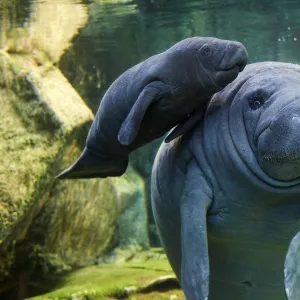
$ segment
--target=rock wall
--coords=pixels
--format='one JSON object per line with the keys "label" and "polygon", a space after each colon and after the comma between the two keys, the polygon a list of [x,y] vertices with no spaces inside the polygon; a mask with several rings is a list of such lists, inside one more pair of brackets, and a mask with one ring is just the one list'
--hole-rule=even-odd
{"label": "rock wall", "polygon": [[[76,267],[96,263],[102,255],[114,247],[133,243],[148,248],[146,208],[144,202],[144,186],[142,180],[130,166],[124,176],[117,178],[65,181],[55,180],[55,175],[68,166],[77,158],[82,149],[89,128],[93,119],[93,114],[60,71],[54,64],[65,49],[65,43],[72,37],[70,27],[74,35],[84,23],[81,18],[80,23],[68,23],[67,40],[60,43],[60,48],[50,47],[48,52],[43,50],[49,43],[55,43],[54,34],[49,36],[53,38],[37,43],[38,34],[36,29],[42,30],[42,24],[48,23],[37,21],[39,16],[46,18],[40,6],[35,11],[35,17],[29,27],[11,31],[11,36],[5,33],[0,51],[0,176],[0,296],[16,287],[19,291],[18,299],[22,299],[35,277],[46,275]],[[76,14],[80,15],[77,5],[72,5],[68,2],[63,8],[64,16],[73,18],[72,11],[65,11],[76,6]],[[59,24],[50,23],[51,28],[44,32],[52,32]],[[44,0],[45,10],[51,4]],[[58,7],[51,10],[59,12],[59,3]],[[135,224],[132,228],[127,224]]]}

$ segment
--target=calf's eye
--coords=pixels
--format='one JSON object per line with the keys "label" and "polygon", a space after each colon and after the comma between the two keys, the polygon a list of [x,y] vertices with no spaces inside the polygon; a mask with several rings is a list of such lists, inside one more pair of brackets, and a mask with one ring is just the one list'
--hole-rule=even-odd
{"label": "calf's eye", "polygon": [[209,46],[204,46],[203,48],[202,46],[201,52],[201,56],[203,57],[207,57],[211,55],[211,50]]}

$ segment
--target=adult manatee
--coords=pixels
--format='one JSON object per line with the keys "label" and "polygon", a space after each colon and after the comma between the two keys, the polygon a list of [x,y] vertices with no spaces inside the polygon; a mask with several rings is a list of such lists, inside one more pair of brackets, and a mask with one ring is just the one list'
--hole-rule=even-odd
{"label": "adult manatee", "polygon": [[167,140],[171,140],[192,128],[202,116],[208,102],[213,94],[219,91],[236,78],[239,72],[243,70],[247,62],[247,52],[243,45],[237,42],[208,38],[195,37],[183,40],[161,54],[153,56],[123,73],[110,87],[105,94],[90,130],[83,153],[73,166],[58,176],[60,178],[85,178],[115,176],[123,175],[127,167],[129,153],[138,147],[161,136],[178,124],[182,122],[171,134]]}
{"label": "adult manatee", "polygon": [[[187,300],[222,300],[226,299],[243,300],[286,300],[284,284],[284,270],[285,256],[290,242],[300,227],[300,66],[284,63],[267,62],[248,65],[238,78],[224,89],[212,97],[203,120],[189,133],[167,144],[162,144],[155,160],[152,177],[152,203],[155,219],[161,239],[172,267],[182,285]],[[287,286],[292,289],[293,282],[287,277]]]}

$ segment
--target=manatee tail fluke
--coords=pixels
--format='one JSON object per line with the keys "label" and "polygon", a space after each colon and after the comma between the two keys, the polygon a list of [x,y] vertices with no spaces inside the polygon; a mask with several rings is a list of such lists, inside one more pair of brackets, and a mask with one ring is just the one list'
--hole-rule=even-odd
{"label": "manatee tail fluke", "polygon": [[61,179],[73,179],[96,178],[103,178],[113,176],[120,176],[126,171],[128,164],[128,157],[112,159],[108,159],[96,154],[85,148],[81,155],[75,163],[69,168],[60,173],[56,178]]}

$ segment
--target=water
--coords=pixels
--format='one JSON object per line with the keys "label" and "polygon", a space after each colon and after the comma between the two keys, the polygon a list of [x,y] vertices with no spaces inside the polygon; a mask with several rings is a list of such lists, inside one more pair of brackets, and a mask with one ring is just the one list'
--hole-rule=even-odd
{"label": "water", "polygon": [[95,111],[104,92],[114,79],[129,67],[150,56],[162,51],[181,39],[197,35],[202,36],[213,36],[224,39],[238,40],[245,45],[249,53],[249,62],[254,62],[271,60],[298,63],[300,59],[299,51],[300,45],[300,5],[298,1],[287,1],[283,0],[271,1],[266,0],[228,1],[217,0],[196,1],[192,0],[186,1],[138,1],[128,2],[120,1],[116,4],[89,4],[90,17],[88,25],[82,31],[79,37],[75,39],[73,46],[62,59],[60,65],[71,82],[80,92],[91,108]]}
{"label": "water", "polygon": [[[52,6],[64,4],[85,6],[89,15],[87,24],[73,40],[73,44],[58,62],[59,66],[73,85],[92,109],[96,110],[106,89],[123,71],[142,60],[167,48],[179,40],[193,36],[213,36],[224,39],[238,40],[245,45],[249,53],[249,62],[254,62],[271,60],[298,63],[300,59],[299,51],[300,43],[300,3],[296,0],[232,0],[225,3],[221,0],[189,0],[185,1],[177,0],[162,0],[104,1],[73,1],[57,0],[52,2]],[[23,0],[16,0],[7,5],[5,0],[0,6],[0,14],[2,21],[0,25],[1,32],[26,25],[36,3],[47,6],[47,1]],[[62,21],[58,19],[57,29]]]}

